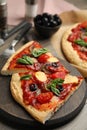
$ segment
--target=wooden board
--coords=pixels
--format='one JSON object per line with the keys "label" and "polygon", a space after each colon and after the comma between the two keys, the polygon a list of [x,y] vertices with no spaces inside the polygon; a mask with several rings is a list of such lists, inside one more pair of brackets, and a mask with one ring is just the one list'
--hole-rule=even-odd
{"label": "wooden board", "polygon": [[[58,112],[56,112],[54,116],[48,121],[47,121],[45,125],[43,125],[39,123],[30,116],[20,105],[16,103],[12,97],[9,89],[10,87],[10,76],[4,76],[0,75],[0,114],[2,118],[9,122],[10,121],[12,126],[12,123],[16,125],[20,125],[21,127],[28,126],[30,128],[39,128],[37,129],[57,127],[66,123],[73,119],[79,113],[83,107],[85,103],[86,99],[87,92],[86,85],[85,81],[83,81],[81,86],[70,98],[65,104],[64,106],[60,108]],[[71,71],[71,74],[76,75],[80,75],[80,73],[73,67],[65,61],[61,60],[61,61],[65,66],[65,67]],[[0,57],[0,65],[1,63],[0,70],[3,65],[5,61],[4,57]]]}

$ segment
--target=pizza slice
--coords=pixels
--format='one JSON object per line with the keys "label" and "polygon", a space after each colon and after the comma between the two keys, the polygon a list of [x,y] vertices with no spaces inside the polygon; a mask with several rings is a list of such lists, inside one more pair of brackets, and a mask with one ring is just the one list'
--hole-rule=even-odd
{"label": "pizza slice", "polygon": [[8,59],[6,63],[3,67],[1,71],[1,74],[6,75],[10,75],[14,73],[21,72],[26,72],[30,69],[31,70],[39,70],[40,66],[37,60],[35,59],[37,58],[30,57],[32,50],[32,49],[37,48],[41,48],[40,44],[39,44],[36,42],[32,41],[26,44],[17,51]]}
{"label": "pizza slice", "polygon": [[10,89],[13,97],[17,102],[18,103],[35,119],[39,122],[45,124],[45,122],[51,118],[54,114],[69,98],[80,86],[83,79],[82,77],[75,76],[69,75],[71,74],[66,74],[64,77],[63,75],[60,77],[54,78],[53,74],[55,73],[50,74],[46,74],[46,73],[41,71],[37,71],[37,72],[18,73],[13,74],[12,76]]}
{"label": "pizza slice", "polygon": [[87,21],[80,23],[78,23],[70,27],[64,34],[62,40],[62,50],[64,54],[68,61],[74,65],[82,74],[85,77],[87,77]]}
{"label": "pizza slice", "polygon": [[[31,71],[39,71],[43,69],[47,70],[49,72],[49,69],[53,69],[54,69],[55,65],[56,65],[56,71],[59,70],[57,71],[61,70],[60,71],[62,70],[67,71],[56,57],[53,56],[46,48],[42,48],[42,47],[39,43],[35,41],[32,41],[28,43],[22,47],[8,59],[6,63],[3,67],[1,71],[1,74],[6,75],[10,75],[14,73],[26,72],[30,70]],[[49,64],[50,63],[52,62],[56,63],[55,64],[53,68],[53,65]],[[49,68],[48,70],[47,67],[48,65],[48,69]]]}

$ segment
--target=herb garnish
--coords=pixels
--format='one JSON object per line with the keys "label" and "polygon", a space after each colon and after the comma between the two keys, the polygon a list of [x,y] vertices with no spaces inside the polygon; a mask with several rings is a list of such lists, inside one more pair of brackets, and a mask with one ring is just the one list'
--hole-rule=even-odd
{"label": "herb garnish", "polygon": [[45,48],[35,48],[34,50],[33,48],[32,55],[35,57],[39,57],[40,55],[45,53],[49,51]]}
{"label": "herb garnish", "polygon": [[84,40],[80,39],[79,40],[75,40],[75,43],[81,46],[87,47],[87,44]]}
{"label": "herb garnish", "polygon": [[55,95],[59,96],[60,92],[60,91],[57,87],[58,85],[62,85],[64,81],[65,80],[59,78],[57,79],[52,80],[50,84],[48,84],[47,88],[51,90]]}
{"label": "herb garnish", "polygon": [[33,76],[29,75],[25,75],[21,77],[20,80],[28,80]]}
{"label": "herb garnish", "polygon": [[28,64],[32,65],[33,63],[32,57],[31,59],[30,57],[25,55],[26,56],[21,57],[23,58],[18,58],[17,61],[19,63],[28,65]]}

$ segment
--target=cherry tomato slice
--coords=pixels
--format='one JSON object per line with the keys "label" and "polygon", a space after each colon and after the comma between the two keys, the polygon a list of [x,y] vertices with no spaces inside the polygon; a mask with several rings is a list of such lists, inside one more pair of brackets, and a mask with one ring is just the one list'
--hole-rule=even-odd
{"label": "cherry tomato slice", "polygon": [[84,41],[87,42],[87,37],[84,37]]}
{"label": "cherry tomato slice", "polygon": [[51,78],[54,79],[59,78],[64,79],[66,75],[66,72],[58,72],[51,74]]}
{"label": "cherry tomato slice", "polygon": [[38,60],[40,63],[44,63],[48,61],[47,60],[50,56],[46,54],[41,54],[43,55],[39,56]]}
{"label": "cherry tomato slice", "polygon": [[87,21],[84,21],[83,24],[82,22],[80,26],[83,28],[87,27]]}
{"label": "cherry tomato slice", "polygon": [[77,33],[72,33],[70,36],[69,34],[68,41],[73,42],[79,38],[81,34],[81,32],[75,32]]}
{"label": "cherry tomato slice", "polygon": [[37,96],[37,101],[42,104],[49,102],[53,96],[53,93],[51,92],[44,92],[46,93],[42,93]]}

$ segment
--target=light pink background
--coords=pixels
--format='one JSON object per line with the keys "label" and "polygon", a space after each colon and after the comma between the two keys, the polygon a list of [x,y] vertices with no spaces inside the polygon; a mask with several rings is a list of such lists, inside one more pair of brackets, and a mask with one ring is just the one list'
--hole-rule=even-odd
{"label": "light pink background", "polygon": [[[73,10],[77,10],[77,8],[73,5],[63,0],[38,0],[38,9],[37,14],[39,13],[46,12],[50,13],[55,14],[55,13],[60,14],[61,12]],[[25,18],[25,6],[26,8],[25,4],[25,0],[7,0],[8,6],[7,4],[8,12],[8,24],[11,25],[15,25],[19,23],[19,22]]]}

